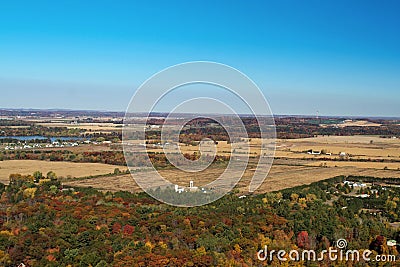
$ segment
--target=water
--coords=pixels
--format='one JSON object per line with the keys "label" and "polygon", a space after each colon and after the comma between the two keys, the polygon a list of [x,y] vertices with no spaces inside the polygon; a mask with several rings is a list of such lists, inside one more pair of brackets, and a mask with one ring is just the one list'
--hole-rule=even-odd
{"label": "water", "polygon": [[82,137],[48,137],[37,135],[35,136],[1,136],[0,139],[11,138],[11,139],[15,139],[21,141],[43,140],[51,139],[49,140],[52,142],[54,142],[58,140],[65,141],[71,141],[69,140],[75,141],[79,141],[86,140],[86,138]]}

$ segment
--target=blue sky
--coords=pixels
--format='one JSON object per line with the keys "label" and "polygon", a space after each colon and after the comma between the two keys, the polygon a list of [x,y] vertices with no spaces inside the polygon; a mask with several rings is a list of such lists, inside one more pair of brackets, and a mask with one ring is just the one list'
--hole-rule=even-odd
{"label": "blue sky", "polygon": [[132,95],[138,86],[153,74],[169,66],[188,61],[201,60],[214,61],[230,65],[245,73],[257,83],[270,103],[274,114],[315,114],[317,110],[322,115],[400,116],[400,2],[394,1],[234,1],[39,1],[1,1],[0,8],[0,107],[11,108],[63,108],[72,109],[125,110]]}

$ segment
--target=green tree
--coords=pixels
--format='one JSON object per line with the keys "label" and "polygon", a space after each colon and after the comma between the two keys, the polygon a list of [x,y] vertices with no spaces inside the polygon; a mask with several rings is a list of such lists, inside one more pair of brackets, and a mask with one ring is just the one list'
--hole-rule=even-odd
{"label": "green tree", "polygon": [[53,180],[51,181],[57,180],[57,176],[53,171],[49,171],[47,174],[47,179]]}
{"label": "green tree", "polygon": [[98,142],[104,142],[106,139],[103,137],[99,137],[95,140]]}
{"label": "green tree", "polygon": [[38,183],[40,179],[44,178],[43,177],[43,175],[40,171],[36,171],[33,173],[34,181],[34,182]]}

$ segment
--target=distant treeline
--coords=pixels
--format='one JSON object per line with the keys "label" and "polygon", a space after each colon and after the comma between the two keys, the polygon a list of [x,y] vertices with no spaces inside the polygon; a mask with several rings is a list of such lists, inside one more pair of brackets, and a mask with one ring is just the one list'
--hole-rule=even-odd
{"label": "distant treeline", "polygon": [[86,130],[77,128],[57,127],[46,127],[38,125],[30,125],[29,127],[17,128],[8,127],[4,127],[0,126],[0,136],[36,136],[57,137],[76,137],[81,135]]}
{"label": "distant treeline", "polygon": [[1,119],[0,120],[0,126],[27,126],[32,125],[32,123],[20,120]]}
{"label": "distant treeline", "polygon": [[21,140],[14,138],[10,137],[6,137],[4,138],[0,138],[0,143],[5,144],[11,143],[15,143],[15,144],[20,142],[27,143],[49,143],[50,141],[50,139],[48,138],[34,139],[28,140]]}
{"label": "distant treeline", "polygon": [[400,179],[398,178],[378,178],[366,176],[349,176],[345,179],[349,181],[357,182],[361,181],[369,183],[384,184],[384,183],[388,184],[391,184],[400,185]]}
{"label": "distant treeline", "polygon": [[[326,121],[319,121],[315,119],[289,118],[275,118],[276,133],[278,138],[286,139],[297,138],[303,138],[312,137],[317,135],[340,136],[365,135],[377,135],[383,137],[390,137],[395,136],[400,137],[400,125],[389,121],[381,126],[351,126],[339,127],[331,125],[340,123],[341,119]],[[180,141],[189,144],[194,141],[196,142],[206,138],[210,138],[216,141],[228,141],[229,137],[225,129],[213,120],[209,119],[199,118],[191,121],[187,123],[187,127],[180,132]],[[241,118],[250,138],[260,138],[260,130],[256,118]],[[160,129],[152,129],[146,132],[147,139],[160,139]],[[148,124],[162,125],[165,121],[162,119],[150,119]],[[329,126],[319,126],[322,122]],[[386,121],[378,121],[383,124]]]}
{"label": "distant treeline", "polygon": [[22,151],[18,150],[16,151],[4,151],[2,154],[0,151],[0,160],[39,160],[60,161],[83,162],[103,163],[108,164],[118,165],[125,166],[126,164],[124,156],[122,151],[112,151],[90,152],[73,152],[69,150],[36,150]]}
{"label": "distant treeline", "polygon": [[[66,161],[84,163],[88,162],[91,163],[100,163],[124,166],[133,166],[132,161],[128,159],[127,163],[122,151],[103,151],[81,152],[73,152],[69,150],[31,150],[29,151],[8,151],[0,152],[0,160],[37,160],[60,161]],[[164,153],[159,153],[149,152],[148,155],[144,154],[139,154],[135,155],[135,166],[146,166],[149,157],[155,168],[163,168],[172,167],[172,166]],[[214,158],[214,162],[223,162],[228,161],[231,157],[218,155]],[[197,160],[200,155],[195,153],[191,154],[185,153],[184,157],[191,160]]]}
{"label": "distant treeline", "polygon": [[15,128],[10,126],[15,124],[5,126],[0,123],[0,136],[34,136],[57,137],[84,137],[89,139],[94,138],[103,137],[107,139],[117,138],[121,139],[122,137],[121,131],[103,132],[96,132],[79,128],[57,127],[48,127],[37,125],[27,125],[28,127]]}
{"label": "distant treeline", "polygon": [[[301,118],[289,117],[281,118],[275,118],[276,133],[278,138],[287,139],[312,137],[316,135],[341,136],[364,135],[372,135],[384,137],[400,136],[400,126],[399,121],[392,120],[384,121],[386,120],[370,121],[381,123],[381,126],[352,126],[338,127],[334,124],[340,124],[344,119],[331,119]],[[71,137],[75,137],[79,136],[87,138],[94,138],[103,137],[107,140],[114,138],[122,139],[122,129],[106,132],[101,132],[82,129],[78,128],[56,127],[48,127],[30,124],[22,121],[0,120],[0,136],[31,136],[38,135],[50,137],[59,137],[64,136]],[[205,138],[210,138],[216,141],[228,141],[229,137],[225,129],[219,125],[216,121],[204,118],[197,118],[188,122],[186,127],[180,132],[180,141],[189,144],[193,142],[197,142]],[[243,117],[241,119],[245,127],[250,138],[260,138],[260,129],[256,118],[252,117]],[[146,132],[146,139],[151,140],[160,140],[160,129],[149,128]],[[162,125],[166,120],[151,118],[147,121],[147,125]],[[29,126],[19,128],[9,127],[13,125]],[[135,137],[135,133],[131,133],[131,137]],[[122,121],[112,122],[121,124]],[[319,125],[324,122],[324,126]]]}

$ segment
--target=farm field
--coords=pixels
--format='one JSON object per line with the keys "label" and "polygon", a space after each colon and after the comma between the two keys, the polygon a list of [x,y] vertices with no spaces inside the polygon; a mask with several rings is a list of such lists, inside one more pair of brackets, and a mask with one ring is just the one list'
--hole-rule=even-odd
{"label": "farm field", "polygon": [[[291,139],[278,139],[274,163],[267,178],[258,191],[259,193],[279,190],[330,178],[341,175],[363,175],[384,178],[389,177],[400,178],[400,139],[382,138],[374,136],[319,136],[313,138]],[[70,180],[65,184],[77,186],[91,186],[99,189],[116,191],[121,190],[135,191],[140,190],[130,175],[121,175],[110,177],[101,177],[74,181]],[[224,170],[225,166],[214,166],[203,171],[189,174],[176,169],[167,169],[159,171],[163,176],[173,183],[185,186],[192,179],[198,187],[216,179]],[[245,192],[255,169],[254,159],[249,165],[243,177],[237,186],[241,191]],[[217,155],[228,155],[232,145],[222,141],[217,144]],[[252,156],[259,155],[261,140],[253,138],[250,145]],[[183,153],[192,153],[198,151],[198,146],[180,144],[180,148]],[[305,152],[311,149],[315,151],[320,150],[329,151],[333,155],[310,155]],[[162,152],[164,148],[148,145],[148,151],[155,152]],[[385,162],[356,161],[361,159],[386,160]],[[347,155],[345,159],[340,160],[339,153],[344,151]],[[143,172],[136,175],[147,175]]]}
{"label": "farm field", "polygon": [[[347,120],[342,123],[336,124],[331,124],[328,126],[344,127],[351,126],[366,127],[364,126],[374,127],[378,127],[382,125],[378,123],[369,122],[371,121],[361,120]],[[326,126],[328,125],[322,124],[320,125],[322,126]]]}
{"label": "farm field", "polygon": [[66,127],[71,129],[76,128],[95,131],[102,130],[115,130],[119,128],[120,130],[123,126],[119,124],[109,123],[78,123],[74,124],[68,123],[56,123],[48,122],[50,123],[44,122],[46,123],[38,123],[37,125],[48,127]]}
{"label": "farm field", "polygon": [[0,182],[4,183],[8,183],[8,179],[10,174],[16,173],[25,174],[23,175],[31,174],[36,171],[40,171],[45,175],[48,171],[52,171],[56,173],[58,177],[82,177],[94,175],[98,175],[112,173],[116,167],[122,170],[121,166],[117,166],[113,165],[97,163],[83,163],[61,162],[56,162],[33,160],[11,160],[9,161],[0,161]]}
{"label": "farm field", "polygon": [[393,163],[391,162],[367,162],[345,161],[328,161],[318,160],[316,161],[312,161],[308,163],[305,163],[305,165],[310,166],[332,167],[352,167],[357,168],[368,169],[387,170],[385,169],[399,171],[400,174],[400,162]]}
{"label": "farm field", "polygon": [[[275,191],[300,185],[309,184],[313,182],[330,178],[341,175],[353,175],[370,176],[382,178],[392,177],[396,178],[400,178],[400,171],[388,169],[386,170],[361,165],[356,166],[323,167],[319,166],[307,165],[310,161],[296,160],[276,160],[270,171],[268,176],[256,193],[261,193]],[[120,176],[91,178],[82,180],[75,180],[66,181],[64,184],[72,186],[89,186],[100,189],[113,191],[124,190],[135,192],[140,189],[130,175],[118,175]],[[161,170],[160,174],[173,183],[183,186],[187,186],[192,179],[196,186],[202,186],[215,179],[224,172],[224,166],[219,167],[212,167],[197,173],[188,174],[176,169]],[[255,170],[253,164],[250,164],[243,177],[238,183],[237,188],[244,193],[247,191],[247,187]],[[146,175],[143,171],[134,175]]]}
{"label": "farm field", "polygon": [[320,136],[312,138],[278,140],[277,145],[277,156],[300,158],[304,158],[327,157],[327,155],[309,155],[303,152],[311,149],[317,151],[323,150],[333,154],[328,157],[338,157],[339,152],[344,152],[351,157],[357,159],[393,159],[400,160],[400,140],[392,138],[381,138],[374,136],[331,136],[329,137]]}
{"label": "farm field", "polygon": [[71,180],[63,182],[64,185],[72,186],[85,187],[92,187],[100,190],[111,191],[124,191],[137,192],[141,190],[139,186],[135,182],[131,175],[127,174],[122,175],[107,177],[100,177],[88,179],[78,180]]}
{"label": "farm field", "polygon": [[[400,138],[382,138],[378,136],[366,135],[355,135],[353,136],[317,136],[308,138],[288,139],[277,139],[274,163],[263,185],[259,188],[258,192],[268,192],[305,184],[341,175],[361,175],[379,177],[389,177],[400,178]],[[45,173],[51,170],[61,177],[84,177],[112,173],[115,168],[125,169],[123,167],[98,163],[51,162],[47,161],[16,160],[0,162],[0,181],[7,182],[9,174],[13,173],[30,174],[37,170]],[[116,191],[121,190],[136,191],[140,190],[130,175],[107,176],[87,179],[68,179],[63,181],[66,185],[77,186],[91,186],[98,189]],[[225,170],[225,164],[213,166],[201,172],[189,174],[176,169],[164,169],[160,171],[161,175],[173,183],[186,187],[191,179],[198,186],[205,185],[209,182],[214,180]],[[91,133],[98,132],[121,131],[121,125],[106,122],[70,124],[66,121],[54,122],[46,122],[40,121],[38,125],[50,127],[82,128]],[[67,147],[62,149],[76,153],[122,151],[122,143],[116,143],[112,145],[98,144],[85,144],[75,147]],[[255,169],[255,163],[253,159],[237,186],[241,191],[245,192]],[[225,141],[218,141],[216,148],[217,155],[229,156],[232,146]],[[250,141],[250,156],[255,157],[260,155],[261,139],[253,138]],[[170,146],[158,144],[147,144],[147,152],[163,153],[164,149],[172,151]],[[199,146],[196,146],[180,143],[179,146],[182,153],[192,154],[199,151]],[[144,140],[127,141],[132,145],[145,149]],[[364,121],[354,122],[363,126],[378,126],[380,125]],[[240,144],[235,144],[237,153],[246,153]],[[132,128],[137,130],[143,128],[143,124],[133,124]],[[313,155],[306,152],[311,150],[324,152],[318,155]],[[59,150],[59,148],[45,148],[37,150]],[[136,175],[151,175],[146,172],[140,172]],[[338,154],[345,153],[344,157]]]}
{"label": "farm field", "polygon": [[[338,159],[341,152],[344,152],[349,158],[358,159],[364,159],[379,160],[386,159],[400,161],[400,139],[388,138],[381,138],[374,136],[317,136],[319,137],[295,139],[278,139],[276,142],[276,148],[275,157],[302,159],[314,159],[323,158]],[[250,153],[253,155],[260,155],[261,140],[256,138],[252,138],[250,144]],[[220,155],[229,155],[231,147],[226,141],[220,141],[217,145],[217,153]],[[180,144],[181,151],[184,153],[192,153],[198,151],[200,147]],[[324,151],[332,155],[320,154],[322,155],[313,155],[307,154],[307,150]],[[163,148],[148,146],[148,151],[153,152],[162,152]]]}

